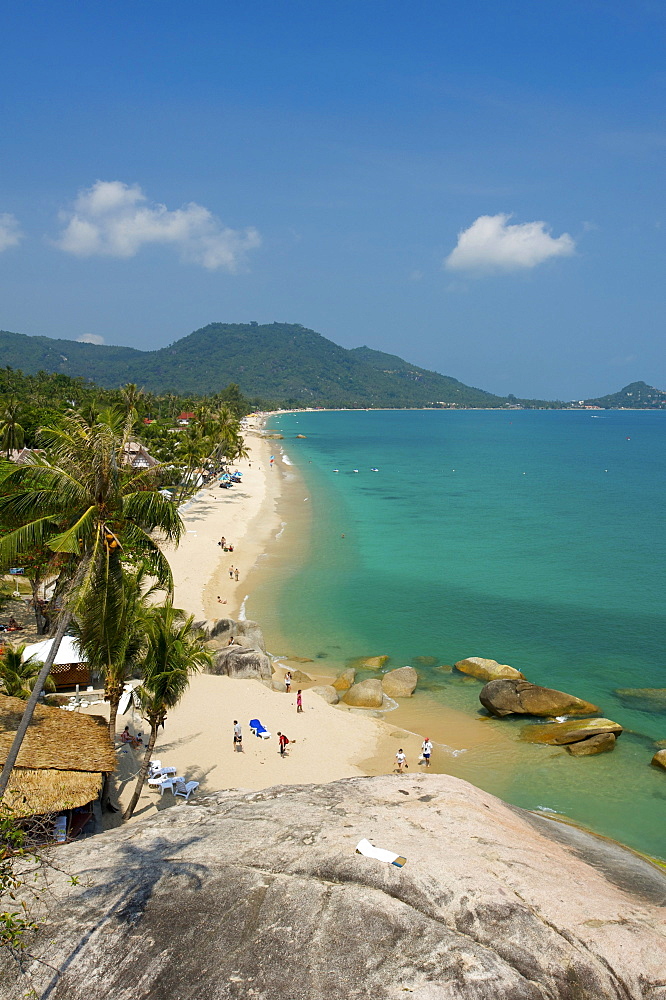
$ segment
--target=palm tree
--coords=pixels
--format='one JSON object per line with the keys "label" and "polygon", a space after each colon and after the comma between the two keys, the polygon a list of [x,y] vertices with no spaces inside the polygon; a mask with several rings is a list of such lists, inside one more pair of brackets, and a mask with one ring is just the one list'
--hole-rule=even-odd
{"label": "palm tree", "polygon": [[194,616],[187,617],[168,600],[163,606],[151,608],[147,618],[147,650],[142,664],[143,684],[137,690],[141,703],[143,716],[150,724],[150,735],[131,801],[123,815],[124,821],[131,817],[139,800],[146,778],[159,727],[164,725],[168,711],[177,705],[187,688],[191,674],[211,662],[210,654],[202,647],[202,634],[193,627]]}
{"label": "palm tree", "polygon": [[17,553],[45,544],[50,550],[69,554],[77,567],[67,592],[52,645],[36,683],[0,778],[0,793],[2,797],[39,695],[74,611],[102,578],[105,587],[121,578],[121,555],[142,561],[159,582],[172,589],[171,571],[153,533],[157,531],[165,540],[178,543],[184,528],[175,505],[158,491],[160,467],[136,470],[119,462],[118,437],[108,423],[100,422],[91,426],[77,414],[64,417],[60,428],[47,428],[42,434],[52,450],[49,459],[34,455],[30,463],[18,467],[3,479],[0,500],[0,519],[18,526],[0,540],[0,565],[12,565]]}
{"label": "palm tree", "polygon": [[[26,700],[29,696],[43,664],[30,658],[22,662],[22,656],[26,645],[21,645],[15,648],[7,647],[0,658],[0,687],[5,695]],[[45,679],[44,690],[51,692],[55,691],[55,684],[50,676]]]}
{"label": "palm tree", "polygon": [[25,438],[25,432],[23,426],[19,423],[20,405],[17,399],[13,398],[6,399],[4,410],[0,416],[0,445],[5,452],[8,459],[12,450],[18,450],[23,447]]}
{"label": "palm tree", "polygon": [[137,667],[145,646],[145,620],[151,599],[160,588],[156,583],[146,588],[147,571],[141,566],[136,572],[124,568],[119,582],[113,577],[97,576],[79,607],[71,630],[76,637],[91,669],[103,675],[105,699],[110,704],[109,733],[111,740],[115,742],[117,710],[126,683],[133,669]]}

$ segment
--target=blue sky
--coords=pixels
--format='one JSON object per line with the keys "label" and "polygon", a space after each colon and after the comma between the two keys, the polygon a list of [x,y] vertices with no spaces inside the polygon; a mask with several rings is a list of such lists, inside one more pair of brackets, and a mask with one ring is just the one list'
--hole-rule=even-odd
{"label": "blue sky", "polygon": [[91,337],[147,349],[160,347],[211,321],[297,321],[348,347],[366,344],[495,392],[565,399],[612,391],[637,378],[666,388],[664,161],[666,153],[666,7],[651,0],[545,0],[453,3],[385,0],[253,2],[29,2],[3,6],[0,29],[0,329],[70,338]]}

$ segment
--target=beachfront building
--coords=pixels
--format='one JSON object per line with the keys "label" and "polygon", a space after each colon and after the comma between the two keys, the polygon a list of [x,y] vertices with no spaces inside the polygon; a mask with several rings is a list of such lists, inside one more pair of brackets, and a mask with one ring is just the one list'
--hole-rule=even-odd
{"label": "beachfront building", "polygon": [[[23,826],[40,831],[46,840],[50,838],[60,842],[101,830],[101,812],[100,801],[106,778],[116,768],[116,757],[105,719],[99,716],[86,715],[38,704],[24,740],[3,799]],[[4,764],[26,705],[25,701],[0,694],[0,765]]]}
{"label": "beachfront building", "polygon": [[195,419],[195,412],[188,412],[182,411],[179,415],[177,419],[178,424],[182,426],[188,426],[191,420]]}
{"label": "beachfront building", "polygon": [[134,469],[142,469],[151,468],[158,464],[157,460],[152,456],[144,446],[135,441],[129,441],[125,447],[123,454],[125,464],[130,466]]}
{"label": "beachfront building", "polygon": [[[77,685],[88,686],[91,681],[91,673],[85,657],[72,636],[64,636],[60,643],[50,674],[57,690],[73,688]],[[22,662],[31,659],[36,662],[45,662],[54,639],[45,639],[33,644],[27,645],[22,653]]]}

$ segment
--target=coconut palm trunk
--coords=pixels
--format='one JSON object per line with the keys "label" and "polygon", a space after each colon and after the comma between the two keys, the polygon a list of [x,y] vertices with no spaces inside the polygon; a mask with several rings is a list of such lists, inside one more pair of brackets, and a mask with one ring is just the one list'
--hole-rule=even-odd
{"label": "coconut palm trunk", "polygon": [[149,767],[157,736],[158,722],[151,722],[150,736],[142,761],[141,767],[138,773],[134,791],[131,799],[123,815],[123,820],[129,819],[132,815],[137,805],[148,774]]}
{"label": "coconut palm trunk", "polygon": [[51,669],[63,638],[71,620],[72,613],[63,609],[51,647],[29,698],[11,747],[0,775],[0,799],[4,795],[9,779],[17,758],[24,738],[33,716],[36,705]]}

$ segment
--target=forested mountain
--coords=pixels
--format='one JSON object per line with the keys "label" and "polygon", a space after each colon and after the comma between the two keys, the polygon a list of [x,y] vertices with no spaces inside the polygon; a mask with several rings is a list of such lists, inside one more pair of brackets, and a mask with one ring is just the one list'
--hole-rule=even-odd
{"label": "forested mountain", "polygon": [[42,370],[87,378],[108,389],[131,381],[153,392],[214,393],[230,382],[237,383],[247,396],[299,405],[378,407],[419,407],[441,402],[469,406],[503,406],[506,399],[464,385],[455,379],[418,368],[401,359],[365,348],[347,350],[300,324],[229,324],[213,323],[160,350],[143,352],[132,348],[101,346],[0,332],[0,357],[2,363],[32,373]]}
{"label": "forested mountain", "polygon": [[585,405],[596,405],[606,408],[655,408],[660,409],[666,407],[666,392],[655,388],[642,381],[632,383],[615,393],[598,398],[585,400]]}

